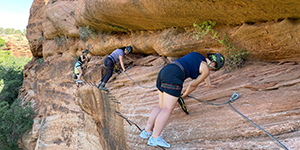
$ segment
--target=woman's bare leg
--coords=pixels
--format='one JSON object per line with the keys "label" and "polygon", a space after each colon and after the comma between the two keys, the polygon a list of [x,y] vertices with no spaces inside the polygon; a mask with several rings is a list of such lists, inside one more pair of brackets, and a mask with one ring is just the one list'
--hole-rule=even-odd
{"label": "woman's bare leg", "polygon": [[83,73],[81,68],[77,68],[79,72],[79,75],[77,80],[80,80],[82,75],[82,73]]}
{"label": "woman's bare leg", "polygon": [[155,123],[155,121],[157,117],[157,116],[162,109],[163,107],[163,94],[160,90],[159,93],[159,102],[158,106],[153,109],[148,119],[147,124],[145,128],[146,131],[152,131]]}
{"label": "woman's bare leg", "polygon": [[152,135],[153,137],[160,136],[161,133],[168,120],[169,117],[174,108],[177,101],[178,97],[175,97],[164,92],[162,98],[163,96],[163,107],[159,113],[158,114],[155,121],[153,133]]}

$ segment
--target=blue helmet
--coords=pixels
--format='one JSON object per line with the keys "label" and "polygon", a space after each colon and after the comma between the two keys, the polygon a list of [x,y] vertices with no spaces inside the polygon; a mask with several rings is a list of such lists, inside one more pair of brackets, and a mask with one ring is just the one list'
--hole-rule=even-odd
{"label": "blue helmet", "polygon": [[129,53],[132,53],[132,47],[131,46],[127,46],[126,49]]}
{"label": "blue helmet", "polygon": [[81,53],[85,53],[88,54],[89,52],[89,50],[85,49],[87,50],[85,50]]}

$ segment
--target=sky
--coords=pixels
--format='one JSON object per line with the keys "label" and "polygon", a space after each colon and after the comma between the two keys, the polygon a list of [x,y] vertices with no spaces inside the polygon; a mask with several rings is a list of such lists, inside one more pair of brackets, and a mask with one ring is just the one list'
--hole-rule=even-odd
{"label": "sky", "polygon": [[33,2],[33,0],[0,0],[0,27],[5,28],[14,28],[14,29],[23,31],[26,27],[28,25],[28,21],[30,12],[30,8]]}

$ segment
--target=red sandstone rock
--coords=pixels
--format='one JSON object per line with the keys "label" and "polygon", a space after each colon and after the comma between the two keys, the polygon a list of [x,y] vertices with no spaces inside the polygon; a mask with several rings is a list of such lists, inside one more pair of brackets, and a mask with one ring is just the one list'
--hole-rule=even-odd
{"label": "red sandstone rock", "polygon": [[[190,37],[192,23],[210,19],[217,22],[215,29],[222,37],[227,32],[231,40],[239,48],[246,48],[251,54],[247,63],[243,68],[227,73],[223,71],[212,73],[212,84],[217,85],[218,89],[209,89],[203,82],[191,95],[200,99],[212,102],[219,103],[227,101],[233,93],[238,92],[241,97],[232,103],[234,107],[274,136],[290,149],[300,149],[299,96],[299,64],[284,65],[262,61],[283,61],[300,62],[298,49],[299,21],[291,19],[280,19],[292,17],[299,18],[299,2],[295,0],[276,2],[271,0],[265,1],[240,1],[233,0],[206,2],[194,1],[188,2],[178,1],[100,1],[90,0],[66,1],[62,0],[54,1],[34,0],[27,29],[27,36],[34,59],[25,66],[23,87],[19,94],[25,103],[31,101],[35,109],[36,116],[32,131],[27,134],[20,140],[24,149],[134,149],[156,149],[146,146],[147,141],[139,138],[140,131],[117,115],[115,111],[119,112],[142,128],[144,128],[148,117],[152,109],[158,102],[158,94],[156,88],[143,88],[135,84],[150,87],[154,86],[158,72],[168,61],[165,56],[172,60],[192,51],[197,51],[203,54],[210,52],[219,52],[224,47],[216,41],[207,37],[198,41]],[[191,98],[184,99],[191,114],[187,115],[178,107],[175,108],[162,134],[163,138],[172,145],[171,149],[283,149],[276,142],[236,113],[228,105],[214,106],[199,102]],[[125,74],[115,75],[111,78],[106,87],[112,91],[108,95],[94,87],[99,81],[103,73],[103,59],[115,49],[126,45],[132,45],[134,54],[125,60],[125,64],[132,67],[126,72],[136,83],[132,82]],[[88,63],[84,65],[84,75],[82,80],[86,83],[77,88],[73,79],[73,68],[81,51],[85,49],[87,44],[93,45],[90,50],[92,57]],[[100,31],[94,39],[89,37],[85,44],[79,37],[79,28],[88,25]],[[53,39],[58,36],[65,37],[65,43],[60,46]],[[36,63],[37,57],[44,57],[44,62]],[[185,89],[191,80],[184,83]],[[128,32],[118,31],[126,28]],[[156,55],[144,57],[142,55]]]}

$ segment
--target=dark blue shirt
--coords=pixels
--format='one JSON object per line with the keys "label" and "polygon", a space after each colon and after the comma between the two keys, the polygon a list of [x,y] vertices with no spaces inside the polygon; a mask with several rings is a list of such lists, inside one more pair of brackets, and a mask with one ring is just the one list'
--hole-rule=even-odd
{"label": "dark blue shirt", "polygon": [[192,52],[176,60],[177,61],[184,67],[185,71],[185,77],[187,78],[191,77],[192,79],[196,79],[198,77],[199,73],[199,71],[200,65],[202,61],[206,62],[206,58],[204,56],[197,52]]}

